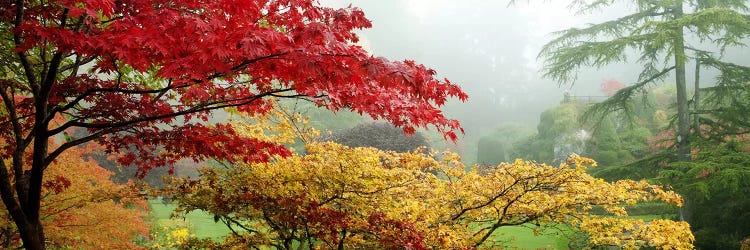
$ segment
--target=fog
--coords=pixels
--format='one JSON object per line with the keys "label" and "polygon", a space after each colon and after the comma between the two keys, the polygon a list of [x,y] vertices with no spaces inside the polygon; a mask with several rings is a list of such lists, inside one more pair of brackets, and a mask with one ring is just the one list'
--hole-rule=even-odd
{"label": "fog", "polygon": [[[535,128],[541,112],[558,104],[566,91],[575,96],[602,96],[599,83],[612,79],[628,84],[635,82],[640,71],[639,65],[626,63],[609,65],[600,69],[584,68],[579,72],[577,81],[572,85],[560,85],[552,80],[541,78],[540,69],[544,62],[536,58],[542,46],[554,37],[553,32],[612,19],[630,13],[630,5],[612,6],[588,15],[576,15],[566,7],[569,1],[518,1],[510,6],[508,1],[496,1],[406,0],[354,1],[322,0],[321,4],[333,7],[344,7],[350,4],[362,9],[373,24],[372,28],[359,32],[361,40],[360,44],[376,56],[382,56],[392,60],[412,59],[437,71],[440,78],[444,77],[461,86],[470,96],[468,103],[451,102],[443,109],[449,117],[459,119],[466,130],[467,139],[487,133],[503,123],[519,123]],[[736,58],[749,58],[747,51],[730,55]],[[703,78],[713,78],[711,72],[703,72]],[[689,71],[695,66],[688,65]],[[674,82],[669,78],[665,82]]]}
{"label": "fog", "polygon": [[[566,4],[562,2],[533,4],[529,3],[519,3],[509,6],[507,1],[394,0],[376,1],[351,1],[352,5],[362,8],[366,15],[373,23],[373,28],[361,31],[361,45],[377,56],[381,56],[394,60],[412,59],[436,70],[441,78],[445,77],[461,86],[470,96],[468,103],[451,103],[444,108],[450,117],[460,119],[469,136],[488,132],[499,124],[511,122],[535,126],[540,112],[559,103],[566,89],[575,95],[599,95],[599,82],[608,79],[622,79],[625,73],[612,70],[583,74],[574,86],[561,86],[550,80],[541,78],[539,71],[542,64],[536,57],[542,45],[552,38],[552,32],[575,26],[580,26],[591,21],[591,17],[576,17],[565,9]],[[334,7],[345,7],[351,2],[328,0],[321,3]]]}

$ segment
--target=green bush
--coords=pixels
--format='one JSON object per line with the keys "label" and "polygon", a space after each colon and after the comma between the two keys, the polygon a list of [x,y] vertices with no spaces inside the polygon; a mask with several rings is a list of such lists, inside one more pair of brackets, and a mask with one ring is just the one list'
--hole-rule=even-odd
{"label": "green bush", "polygon": [[379,122],[373,123],[361,124],[349,129],[339,130],[323,136],[318,140],[323,141],[331,141],[351,147],[373,147],[382,150],[400,152],[406,152],[415,150],[421,147],[430,147],[425,138],[419,131],[411,135],[406,135],[401,129],[387,123]]}
{"label": "green bush", "polygon": [[594,154],[593,158],[600,164],[605,166],[609,166],[614,164],[618,162],[619,159],[618,154],[616,151],[598,151]]}
{"label": "green bush", "polygon": [[477,163],[481,164],[494,165],[506,161],[505,156],[505,149],[503,143],[499,140],[490,136],[485,136],[480,139],[478,143]]}

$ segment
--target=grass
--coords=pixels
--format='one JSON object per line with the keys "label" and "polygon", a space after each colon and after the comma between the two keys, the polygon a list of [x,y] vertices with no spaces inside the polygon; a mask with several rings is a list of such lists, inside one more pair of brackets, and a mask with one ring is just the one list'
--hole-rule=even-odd
{"label": "grass", "polygon": [[[155,218],[158,226],[178,225],[185,224],[192,228],[196,236],[200,238],[206,238],[219,239],[230,233],[228,229],[224,224],[214,222],[212,215],[202,211],[196,211],[189,213],[186,217],[184,222],[182,219],[171,219],[170,215],[176,206],[169,204],[164,204],[158,200],[149,200],[149,204],[151,208],[153,217]],[[518,249],[568,249],[568,240],[560,230],[551,229],[535,235],[531,227],[519,226],[499,228],[494,234],[496,240],[507,242],[507,246]],[[642,219],[645,221],[664,218],[664,215],[640,215],[628,217],[634,219]]]}
{"label": "grass", "polygon": [[673,219],[677,216],[674,214],[659,214],[655,215],[639,215],[629,216],[626,218],[631,219],[641,219],[647,222],[650,221],[657,219]]}
{"label": "grass", "polygon": [[[202,238],[209,238],[218,239],[223,237],[230,233],[229,229],[222,223],[218,223],[214,221],[213,216],[203,211],[194,211],[187,214],[185,220],[190,226],[197,237]],[[182,223],[183,220],[178,218],[170,218],[170,215],[177,206],[170,204],[164,204],[159,200],[149,200],[149,204],[152,212],[152,216],[156,219],[156,224],[159,226],[164,226]]]}
{"label": "grass", "polygon": [[[177,218],[170,218],[170,215],[177,206],[170,204],[164,204],[159,200],[149,200],[149,204],[151,208],[152,215],[155,219],[158,226],[181,225],[185,225],[192,228],[196,236],[200,238],[208,238],[219,239],[230,232],[224,224],[214,222],[212,215],[202,211],[195,211],[188,214],[184,220]],[[567,249],[567,239],[550,230],[549,232],[544,232],[538,236],[534,236],[533,230],[527,227],[520,226],[499,228],[495,235],[496,239],[506,241],[508,241],[508,245],[514,246],[520,249],[538,249],[542,248],[551,249]]]}
{"label": "grass", "polygon": [[557,230],[552,229],[542,232],[537,235],[534,234],[533,229],[523,226],[515,226],[511,227],[504,227],[500,228],[494,233],[496,240],[507,241],[506,245],[512,248],[523,249],[567,249],[568,239]]}

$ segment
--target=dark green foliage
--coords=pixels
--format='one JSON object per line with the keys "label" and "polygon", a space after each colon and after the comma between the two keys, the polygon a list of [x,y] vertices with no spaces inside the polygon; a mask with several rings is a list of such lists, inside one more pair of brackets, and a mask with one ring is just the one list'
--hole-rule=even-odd
{"label": "dark green foliage", "polygon": [[621,119],[621,124],[618,129],[614,121],[614,116],[609,116],[603,118],[595,128],[591,139],[587,148],[587,153],[596,160],[600,165],[604,167],[621,165],[629,163],[638,158],[645,156],[648,152],[648,139],[651,134],[647,128],[635,125]]}
{"label": "dark green foliage", "polygon": [[[732,83],[748,83],[748,69],[720,61],[721,56],[728,47],[744,47],[744,41],[750,34],[750,20],[748,16],[748,1],[683,0],[673,1],[632,1],[631,13],[604,22],[591,24],[583,28],[572,28],[556,33],[557,37],[544,46],[539,56],[545,60],[544,75],[562,84],[575,82],[579,69],[586,67],[594,67],[598,68],[618,62],[636,62],[643,65],[637,80],[621,90],[604,102],[597,104],[582,117],[586,120],[597,120],[612,113],[623,111],[626,116],[633,116],[633,106],[631,100],[640,93],[649,91],[648,86],[662,83],[665,78],[674,72],[676,104],[676,138],[683,138],[676,141],[678,161],[689,161],[691,149],[690,141],[691,115],[688,105],[686,65],[689,61],[701,63],[720,70],[719,87]],[[582,14],[600,10],[606,7],[613,7],[613,1],[575,1],[570,7]],[[631,60],[627,55],[638,53],[637,60]],[[722,99],[735,93],[728,91],[721,95]],[[701,50],[697,48],[707,48],[712,51]],[[696,72],[696,85],[699,78]]]}
{"label": "dark green foliage", "polygon": [[514,147],[521,141],[525,140],[530,136],[534,135],[535,131],[527,126],[509,123],[498,126],[493,133],[481,137],[478,142],[477,163],[494,165],[503,162],[508,162],[514,160],[513,156],[517,156],[513,152],[519,150]]}
{"label": "dark green foliage", "polygon": [[[696,246],[702,249],[737,249],[739,240],[750,235],[750,198],[750,171],[748,167],[750,156],[734,142],[726,142],[726,138],[750,133],[750,86],[750,68],[720,61],[721,56],[729,46],[744,46],[744,41],[750,34],[750,23],[748,1],[679,0],[675,1],[633,1],[633,13],[583,28],[573,28],[560,32],[556,39],[545,45],[540,55],[546,62],[544,72],[546,76],[563,83],[573,82],[579,69],[583,67],[600,67],[614,63],[630,61],[625,54],[638,53],[637,62],[643,65],[639,78],[606,101],[596,105],[583,116],[584,120],[599,121],[619,112],[629,119],[636,117],[647,120],[636,115],[635,99],[641,93],[651,91],[648,86],[662,83],[667,76],[674,74],[676,104],[676,112],[663,110],[659,116],[676,114],[676,118],[669,123],[675,132],[668,137],[675,142],[674,146],[625,166],[611,166],[600,169],[595,175],[612,179],[627,178],[654,178],[658,174],[662,181],[675,187],[686,199],[686,206],[682,211],[683,218],[689,221],[697,239]],[[618,128],[617,133],[621,139],[619,148],[610,141],[597,141],[598,150],[594,158],[605,165],[610,161],[623,161],[619,157],[627,156],[623,151],[628,151],[636,157],[646,156],[648,151],[639,146],[646,131],[634,130],[628,133]],[[706,97],[693,99],[692,106],[700,109],[691,111],[688,107],[686,65],[688,61],[699,62],[702,66],[717,69],[720,74],[714,87],[702,89]],[[612,1],[574,2],[572,7],[584,13],[612,6]],[[604,140],[615,138],[606,134],[593,136]],[[714,51],[702,51],[694,48],[707,48]],[[701,150],[697,156],[691,153],[697,149]],[[699,119],[699,123],[691,123],[691,119]],[[653,124],[663,123],[653,118]],[[696,41],[686,41],[687,37]]]}
{"label": "dark green foliage", "polygon": [[675,216],[678,212],[679,208],[673,204],[669,204],[661,202],[647,202],[631,205],[625,206],[626,210],[629,216],[650,215],[661,215],[662,218],[669,219],[677,219],[675,218],[670,218]]}
{"label": "dark green foliage", "polygon": [[595,158],[599,164],[605,165],[609,165],[616,164],[619,160],[619,158],[616,151],[599,151],[593,156],[594,160]]}
{"label": "dark green foliage", "polygon": [[551,162],[553,158],[553,152],[554,148],[553,142],[547,139],[543,138],[538,134],[534,134],[513,144],[514,145],[514,151],[512,155],[513,158],[518,158],[532,160],[540,162]]}
{"label": "dark green foliage", "polygon": [[[521,140],[514,144],[513,157],[529,159],[550,163],[564,159],[571,153],[576,153],[592,158],[598,162],[600,167],[593,169],[594,173],[603,169],[626,164],[632,162],[638,157],[642,157],[648,153],[648,138],[652,135],[646,119],[637,119],[640,125],[636,125],[629,120],[615,114],[605,117],[596,124],[580,122],[579,115],[590,106],[577,103],[564,103],[542,113],[538,127],[538,133]],[[641,105],[636,108],[642,116],[648,118],[649,113],[654,114],[646,106]],[[588,131],[593,127],[593,132]]]}
{"label": "dark green foliage", "polygon": [[518,140],[514,145],[515,150],[512,155],[513,158],[519,158],[533,160],[552,164],[556,159],[555,149],[556,145],[561,143],[560,141],[564,139],[571,139],[563,137],[570,137],[578,131],[581,127],[577,120],[579,113],[579,105],[575,103],[565,103],[544,111],[540,116],[540,121],[537,127],[537,134],[531,135],[525,139]]}
{"label": "dark green foliage", "polygon": [[648,138],[652,135],[648,128],[637,126],[633,126],[621,130],[618,134],[620,138],[622,145],[622,149],[633,157],[626,160],[629,161],[635,159],[639,159],[644,157],[650,153],[648,147]]}
{"label": "dark green foliage", "polygon": [[407,135],[399,128],[387,123],[370,123],[366,124],[361,124],[351,128],[333,132],[320,138],[321,141],[331,141],[351,147],[373,147],[382,150],[401,152],[406,152],[415,150],[421,147],[429,147],[427,141],[421,133],[417,132],[411,135]]}
{"label": "dark green foliage", "polygon": [[496,138],[485,136],[480,139],[478,143],[477,163],[480,164],[495,165],[501,162],[506,161],[504,143]]}
{"label": "dark green foliage", "polygon": [[577,104],[573,103],[565,103],[567,104],[562,104],[547,110],[541,114],[538,129],[539,135],[546,138],[554,138],[563,134],[581,128],[577,120],[579,113],[579,108]]}
{"label": "dark green foliage", "polygon": [[750,133],[750,90],[750,68],[733,64],[707,60],[703,60],[704,65],[720,69],[722,73],[718,77],[716,86],[702,89],[704,97],[701,104],[701,110],[697,111],[700,115],[700,122],[703,127],[700,136],[707,140],[714,141],[722,141],[726,135],[733,135],[746,134]]}
{"label": "dark green foliage", "polygon": [[594,159],[602,166],[608,166],[616,164],[621,161],[618,153],[621,149],[622,144],[618,135],[611,117],[606,117],[595,130],[590,141],[590,148],[589,152]]}
{"label": "dark green foliage", "polygon": [[747,151],[747,145],[737,140],[730,140],[719,145],[703,144],[693,163],[682,162],[669,164],[666,170],[661,171],[661,181],[674,187],[687,199],[686,207],[690,209],[689,218],[696,237],[696,246],[702,249],[737,249],[741,239],[750,235],[750,201],[750,155]]}

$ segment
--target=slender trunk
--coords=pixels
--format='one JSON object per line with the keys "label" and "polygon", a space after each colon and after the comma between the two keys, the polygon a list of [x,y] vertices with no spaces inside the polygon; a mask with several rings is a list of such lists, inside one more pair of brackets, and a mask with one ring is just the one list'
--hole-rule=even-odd
{"label": "slender trunk", "polygon": [[28,196],[26,200],[21,202],[26,218],[26,229],[21,231],[25,249],[45,249],[45,239],[42,226],[40,219],[41,192],[44,169],[46,166],[45,161],[48,149],[47,122],[46,120],[47,106],[46,107],[47,93],[41,95],[43,102],[38,101],[37,105],[35,126],[34,131],[35,135],[33,149],[32,166],[31,170],[24,173],[24,177],[28,177],[28,181],[23,182],[28,186]]}
{"label": "slender trunk", "polygon": [[[690,126],[689,117],[688,100],[686,88],[686,61],[684,39],[684,32],[683,27],[677,28],[674,43],[674,56],[676,71],[677,113],[678,117],[677,125],[677,161],[690,161],[690,153],[689,132]],[[682,2],[680,0],[675,7],[675,18],[680,18],[683,14]]]}
{"label": "slender trunk", "polygon": [[700,135],[700,102],[700,79],[700,70],[701,66],[699,58],[696,58],[696,61],[694,85],[693,109],[695,113],[694,112],[693,119],[693,129],[697,139]]}
{"label": "slender trunk", "polygon": [[[681,26],[677,28],[674,43],[674,54],[676,78],[677,110],[678,119],[677,122],[677,161],[686,162],[691,160],[691,150],[689,137],[690,135],[690,111],[688,107],[688,100],[686,88],[686,59],[684,39],[684,28]],[[684,205],[679,212],[680,219],[689,223],[692,221],[692,216],[689,197],[684,196]],[[677,1],[674,11],[674,19],[680,19],[683,15],[683,10],[682,1]]]}
{"label": "slender trunk", "polygon": [[345,248],[345,241],[347,236],[347,232],[346,228],[343,228],[341,234],[337,248],[339,250],[344,250]]}
{"label": "slender trunk", "polygon": [[692,213],[693,207],[692,198],[688,197],[685,193],[683,196],[682,194],[683,200],[683,205],[679,210],[679,218],[681,221],[685,221],[689,223],[692,221],[692,217],[693,217]]}

